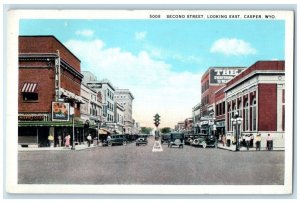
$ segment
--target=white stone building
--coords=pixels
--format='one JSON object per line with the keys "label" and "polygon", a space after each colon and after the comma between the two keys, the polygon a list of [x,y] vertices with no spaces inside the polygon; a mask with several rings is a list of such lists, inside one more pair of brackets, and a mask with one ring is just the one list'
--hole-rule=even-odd
{"label": "white stone building", "polygon": [[124,115],[124,125],[125,133],[128,134],[133,134],[134,121],[132,117],[132,103],[134,98],[132,94],[129,90],[130,89],[116,89],[115,92],[115,101],[117,102],[123,106],[125,110]]}
{"label": "white stone building", "polygon": [[116,102],[115,105],[115,120],[116,128],[116,132],[120,134],[123,134],[125,129],[124,128],[125,124],[124,126],[124,116],[125,108],[120,104]]}
{"label": "white stone building", "polygon": [[[81,96],[83,100],[83,104],[81,104],[80,109],[81,119],[82,119],[89,122],[90,127],[95,126],[95,131],[97,127],[98,129],[98,124],[102,119],[102,98],[101,93],[96,91],[91,88],[90,88],[84,84],[81,84]],[[86,137],[88,132],[86,131],[84,134],[85,138]],[[94,134],[96,135],[96,131],[95,132]]]}

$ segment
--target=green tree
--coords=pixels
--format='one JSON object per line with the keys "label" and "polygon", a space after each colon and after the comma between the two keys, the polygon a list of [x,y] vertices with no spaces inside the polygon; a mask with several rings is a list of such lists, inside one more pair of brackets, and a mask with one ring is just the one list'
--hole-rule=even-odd
{"label": "green tree", "polygon": [[169,127],[165,127],[160,130],[162,134],[163,133],[170,133],[171,132],[171,128]]}
{"label": "green tree", "polygon": [[150,134],[150,133],[153,129],[154,128],[148,127],[141,127],[141,133],[144,134]]}

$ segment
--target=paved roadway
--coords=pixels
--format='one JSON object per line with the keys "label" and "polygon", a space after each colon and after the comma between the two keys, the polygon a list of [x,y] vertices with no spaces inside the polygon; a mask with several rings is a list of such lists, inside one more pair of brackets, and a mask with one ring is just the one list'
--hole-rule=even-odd
{"label": "paved roadway", "polygon": [[18,180],[20,184],[162,184],[225,185],[275,185],[284,183],[284,151],[235,152],[213,148],[198,148],[190,146],[186,146],[182,149],[176,148],[168,148],[167,145],[163,145],[163,152],[152,152],[154,139],[150,137],[148,146],[135,146],[135,143],[131,143],[125,146],[99,147],[78,151],[64,150],[66,151],[31,151],[19,152],[18,161]]}

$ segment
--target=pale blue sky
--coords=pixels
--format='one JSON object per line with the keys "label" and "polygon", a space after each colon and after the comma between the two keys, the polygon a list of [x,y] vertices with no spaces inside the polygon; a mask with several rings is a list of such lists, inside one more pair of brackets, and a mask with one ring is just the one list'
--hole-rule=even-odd
{"label": "pale blue sky", "polygon": [[[22,20],[20,24],[20,35],[54,35],[63,43],[71,39],[76,39],[86,41],[99,38],[105,43],[107,47],[118,47],[125,51],[129,51],[136,55],[141,50],[154,48],[162,49],[165,55],[163,59],[172,65],[172,70],[177,71],[188,70],[193,72],[202,69],[206,69],[210,66],[249,66],[258,60],[284,59],[284,21],[269,21],[263,20],[259,21],[235,20],[206,20],[201,21],[193,20],[188,21],[172,20],[79,20]],[[241,55],[232,55],[228,56],[220,53],[211,53],[210,49],[214,41],[221,38],[234,38],[242,40],[249,43],[253,48],[257,50],[257,54]],[[75,32],[80,30],[89,30],[93,31],[93,36],[79,35]],[[184,57],[195,56],[199,60],[187,60],[185,61],[173,56],[178,54]],[[142,33],[146,33],[145,38],[137,42],[135,38],[135,33]],[[81,58],[83,66],[85,65],[85,59]]]}
{"label": "pale blue sky", "polygon": [[20,35],[53,35],[72,51],[81,61],[81,69],[93,72],[99,79],[108,78],[116,86],[120,88],[129,88],[135,97],[133,109],[134,118],[143,125],[151,125],[154,113],[161,113],[164,126],[174,127],[175,123],[191,116],[192,107],[200,102],[201,94],[200,76],[211,66],[249,66],[259,60],[284,60],[284,48],[285,42],[284,21],[276,20],[269,21],[263,20],[91,20],[65,20],[44,20],[30,19],[20,21]]}

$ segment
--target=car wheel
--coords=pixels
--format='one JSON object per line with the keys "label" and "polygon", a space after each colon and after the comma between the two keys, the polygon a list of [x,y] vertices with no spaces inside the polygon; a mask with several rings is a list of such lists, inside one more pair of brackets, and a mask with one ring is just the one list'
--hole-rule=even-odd
{"label": "car wheel", "polygon": [[205,141],[203,141],[202,144],[203,148],[206,148],[207,145]]}

